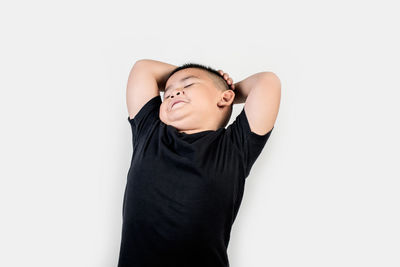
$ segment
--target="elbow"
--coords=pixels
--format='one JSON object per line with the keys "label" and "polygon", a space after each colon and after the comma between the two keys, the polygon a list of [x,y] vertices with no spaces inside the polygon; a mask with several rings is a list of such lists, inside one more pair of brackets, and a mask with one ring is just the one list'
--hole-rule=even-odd
{"label": "elbow", "polygon": [[280,90],[281,88],[281,81],[277,75],[273,72],[262,72],[262,82],[268,84],[270,88],[271,86]]}

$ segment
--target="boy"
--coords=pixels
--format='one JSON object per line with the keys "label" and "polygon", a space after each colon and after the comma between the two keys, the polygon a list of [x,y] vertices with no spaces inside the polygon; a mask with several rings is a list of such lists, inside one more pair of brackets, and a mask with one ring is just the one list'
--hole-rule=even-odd
{"label": "boy", "polygon": [[[209,67],[194,63],[177,66],[149,59],[143,59],[136,62],[129,75],[127,90],[128,119],[132,132],[133,154],[128,174],[123,203],[123,215],[122,236],[118,267],[225,267],[229,266],[227,251],[231,228],[239,208],[244,190],[245,179],[272,132],[279,108],[281,83],[279,79],[273,72],[260,72],[234,84],[229,76],[221,70],[217,71]],[[245,103],[244,107],[233,123],[224,129],[230,118],[233,104]],[[162,100],[159,91],[164,92]]]}

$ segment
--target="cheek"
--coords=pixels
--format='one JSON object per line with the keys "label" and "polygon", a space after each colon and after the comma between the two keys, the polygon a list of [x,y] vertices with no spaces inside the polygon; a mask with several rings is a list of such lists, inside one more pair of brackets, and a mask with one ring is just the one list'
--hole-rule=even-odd
{"label": "cheek", "polygon": [[212,106],[211,105],[207,99],[203,99],[201,100],[197,100],[192,102],[192,110],[196,116],[202,114],[207,114],[212,108]]}
{"label": "cheek", "polygon": [[192,100],[194,101],[196,106],[201,108],[208,107],[212,104],[213,100],[211,96],[210,98],[210,95],[199,94]]}

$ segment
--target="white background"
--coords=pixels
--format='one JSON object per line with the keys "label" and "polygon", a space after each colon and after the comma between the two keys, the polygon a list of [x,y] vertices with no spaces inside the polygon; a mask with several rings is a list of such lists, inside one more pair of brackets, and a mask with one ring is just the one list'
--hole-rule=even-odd
{"label": "white background", "polygon": [[[211,2],[165,1],[23,1],[2,3],[0,9],[1,45],[0,54],[0,114],[1,118],[0,159],[0,225],[0,266],[113,267],[117,265],[121,231],[123,194],[132,151],[131,136],[125,97],[128,74],[135,61],[144,58],[180,65],[187,62],[197,62],[225,71],[237,82],[257,72],[273,71],[282,81],[281,105],[274,131],[248,177],[241,207],[233,227],[228,252],[231,267],[360,266],[400,266],[400,224],[399,117],[400,63],[399,19],[396,1],[280,1],[215,1]],[[241,104],[234,107],[231,123],[242,108]]]}

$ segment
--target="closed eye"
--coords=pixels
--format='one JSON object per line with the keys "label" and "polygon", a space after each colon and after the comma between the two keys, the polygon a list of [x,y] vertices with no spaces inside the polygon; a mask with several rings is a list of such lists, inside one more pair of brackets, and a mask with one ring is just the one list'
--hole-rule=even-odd
{"label": "closed eye", "polygon": [[[185,88],[190,86],[194,84],[193,82],[192,84],[190,84],[184,87]],[[169,95],[164,98],[166,99],[170,96]]]}

